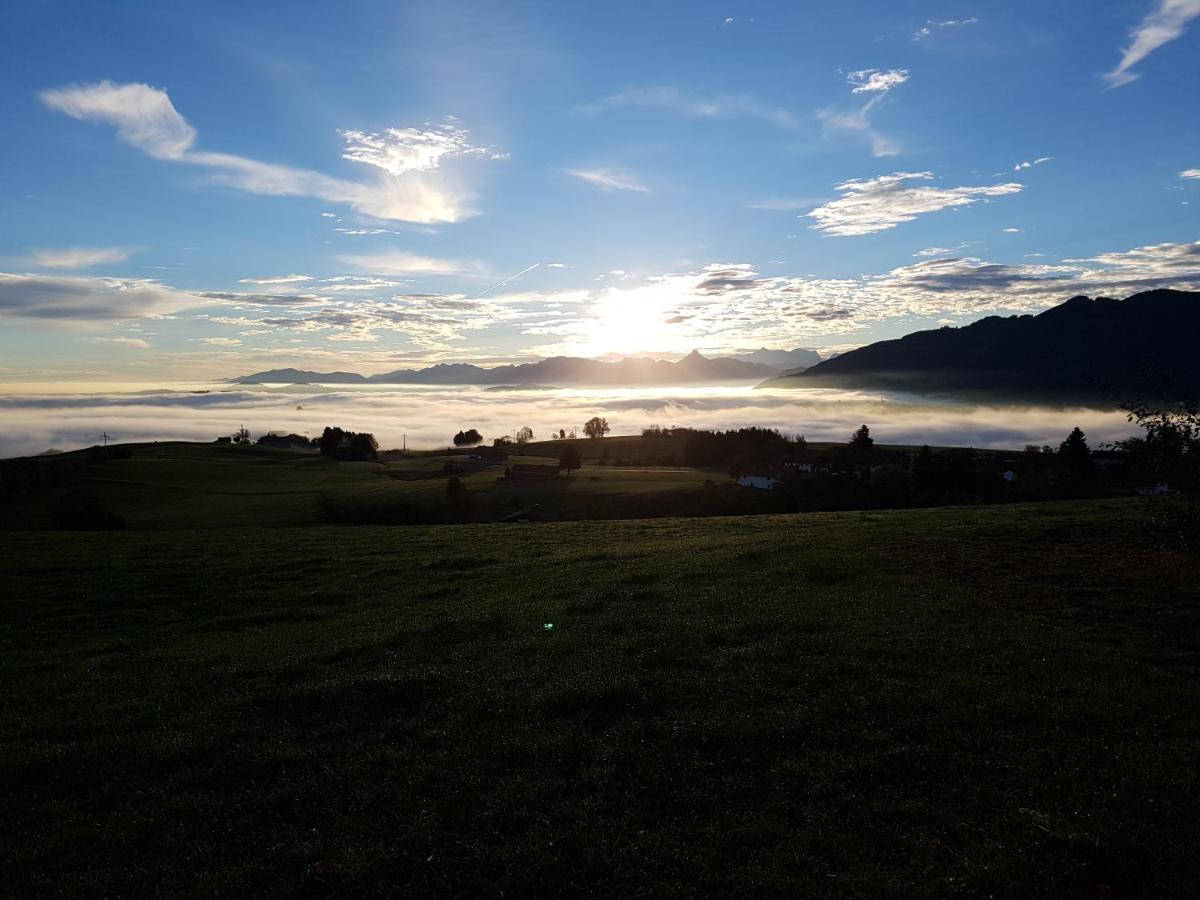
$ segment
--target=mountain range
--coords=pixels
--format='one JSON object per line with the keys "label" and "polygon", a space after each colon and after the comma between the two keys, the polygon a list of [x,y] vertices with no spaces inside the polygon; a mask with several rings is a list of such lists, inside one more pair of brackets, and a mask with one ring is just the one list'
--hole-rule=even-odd
{"label": "mountain range", "polygon": [[811,364],[820,360],[819,354],[811,350],[773,351],[764,348],[735,356],[710,358],[695,351],[677,361],[631,358],[611,362],[575,357],[554,357],[531,363],[483,367],[468,363],[443,363],[419,369],[402,369],[370,376],[349,372],[319,372],[289,368],[264,371],[233,379],[236,384],[264,383],[478,385],[650,386],[758,381],[776,375],[792,366]]}
{"label": "mountain range", "polygon": [[1119,402],[1165,394],[1195,394],[1200,388],[1200,293],[1165,289],[1138,293],[1123,300],[1078,296],[1036,315],[990,316],[966,326],[923,331],[849,351],[796,373],[777,376],[762,385],[773,387],[827,387],[902,391],[930,395],[993,395]]}

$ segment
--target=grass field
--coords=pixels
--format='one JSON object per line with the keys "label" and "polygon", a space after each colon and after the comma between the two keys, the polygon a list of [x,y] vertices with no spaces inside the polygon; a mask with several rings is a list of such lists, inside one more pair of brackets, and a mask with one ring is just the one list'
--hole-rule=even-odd
{"label": "grass field", "polygon": [[[335,462],[316,455],[248,446],[164,442],[123,447],[133,455],[101,461],[85,468],[78,483],[135,529],[195,529],[301,525],[317,522],[321,497],[358,507],[400,502],[435,511],[444,509],[447,477],[442,467],[450,462],[471,494],[474,515],[487,522],[536,505],[548,517],[585,518],[602,501],[614,507],[603,517],[621,517],[621,504],[642,495],[701,490],[706,480],[729,481],[727,474],[680,467],[620,468],[588,464],[580,471],[545,482],[498,482],[507,466],[524,462],[545,463],[546,457],[513,453],[507,462],[472,462],[467,455],[424,455],[373,462]],[[49,527],[55,492],[45,492],[15,506],[5,521],[33,528]]]}
{"label": "grass field", "polygon": [[[684,520],[392,528],[347,527],[255,528],[251,516],[206,531],[4,532],[1,671],[3,893],[15,896],[278,895],[530,896],[586,894],[998,897],[1194,897],[1200,895],[1200,706],[1197,702],[1200,605],[1194,576],[1195,546],[1146,500],[912,511]],[[253,484],[269,494],[275,484],[268,461]],[[169,479],[187,479],[187,462],[173,461]],[[356,478],[332,466],[329,479]]]}

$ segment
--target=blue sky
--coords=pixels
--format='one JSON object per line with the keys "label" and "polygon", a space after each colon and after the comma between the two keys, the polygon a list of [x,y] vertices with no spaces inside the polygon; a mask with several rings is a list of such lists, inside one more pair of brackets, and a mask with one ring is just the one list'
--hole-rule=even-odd
{"label": "blue sky", "polygon": [[1122,296],[1150,286],[1200,287],[1200,0],[1130,0],[1123,2],[660,3],[24,3],[0,11],[0,124],[6,139],[0,178],[0,379],[200,379],[283,365],[376,371],[448,359],[495,361],[565,353],[584,355],[723,353],[762,346],[836,349],[999,312],[1037,311],[1079,293]]}

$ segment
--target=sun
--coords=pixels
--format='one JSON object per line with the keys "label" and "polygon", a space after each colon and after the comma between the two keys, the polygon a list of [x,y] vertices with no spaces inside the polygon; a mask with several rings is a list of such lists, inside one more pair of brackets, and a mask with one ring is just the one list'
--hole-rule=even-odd
{"label": "sun", "polygon": [[591,320],[583,323],[578,343],[574,344],[575,351],[585,356],[630,355],[654,352],[686,352],[691,349],[689,336],[678,321],[672,321],[684,297],[680,286],[667,280],[630,288],[610,287],[594,301]]}

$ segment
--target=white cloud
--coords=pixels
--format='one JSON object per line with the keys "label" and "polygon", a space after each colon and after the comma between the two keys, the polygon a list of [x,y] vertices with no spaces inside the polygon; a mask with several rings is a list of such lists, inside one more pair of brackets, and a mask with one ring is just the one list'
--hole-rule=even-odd
{"label": "white cloud", "polygon": [[239,346],[243,343],[240,339],[224,337],[211,337],[198,339],[199,342],[211,346],[221,346],[230,347]]}
{"label": "white cloud", "polygon": [[730,25],[735,21],[733,17],[726,17],[723,21],[722,25]]}
{"label": "white cloud", "polygon": [[787,128],[796,128],[802,121],[789,110],[765,102],[750,94],[726,94],[709,97],[698,97],[686,94],[673,87],[630,88],[610,95],[583,107],[584,112],[595,113],[621,108],[638,107],[668,109],[691,117],[711,119],[756,119]]}
{"label": "white cloud", "polygon": [[311,281],[313,276],[299,274],[289,274],[291,275],[273,276],[258,278],[247,278],[239,279],[239,283],[261,285],[276,285],[297,283]]}
{"label": "white cloud", "polygon": [[322,279],[320,283],[320,290],[336,294],[348,292],[375,292],[385,289],[402,286],[405,282],[377,277],[353,276],[343,275]]}
{"label": "white cloud", "polygon": [[152,156],[206,168],[215,183],[258,194],[281,196],[308,196],[346,205],[376,218],[422,223],[455,222],[474,215],[473,195],[441,170],[443,160],[464,156],[501,157],[488,149],[470,145],[465,131],[452,121],[419,129],[388,129],[380,134],[351,130],[341,132],[345,145],[343,157],[376,170],[368,180],[356,181],[329,176],[312,170],[264,162],[232,154],[191,149],[197,133],[177,111],[165,91],[142,84],[115,85],[108,81],[41,92],[42,102],[77,119],[116,125],[120,138]]}
{"label": "white cloud", "polygon": [[949,28],[956,28],[975,24],[979,21],[975,17],[971,17],[966,19],[956,20],[952,19],[939,21],[933,20],[929,20],[913,34],[913,41],[921,41],[933,35],[936,31]]}
{"label": "white cloud", "polygon": [[892,228],[901,223],[911,221],[919,215],[972,204],[981,198],[1019,193],[1023,185],[1013,183],[985,186],[943,188],[910,183],[933,179],[932,172],[909,173],[899,172],[871,179],[852,179],[835,186],[843,196],[815,208],[805,215],[816,220],[815,229],[839,236],[864,235]]}
{"label": "white cloud", "polygon": [[627,191],[645,193],[649,192],[649,188],[642,183],[638,178],[629,174],[606,168],[586,169],[566,169],[569,174],[603,190],[610,192],[621,191]]}
{"label": "white cloud", "polygon": [[1022,230],[1020,228],[1012,227],[1008,227],[1001,230],[1005,233],[1018,233]]}
{"label": "white cloud", "polygon": [[346,130],[339,132],[347,144],[342,154],[345,159],[374,166],[396,177],[409,172],[429,172],[438,168],[442,159],[470,155],[481,155],[496,159],[506,158],[486,148],[470,145],[467,131],[450,122],[443,126],[423,129],[407,128],[389,128],[380,134],[354,130]]}
{"label": "white cloud", "polygon": [[104,79],[100,83],[44,90],[38,95],[45,105],[80,120],[106,123],[116,126],[120,139],[154,157],[164,159],[179,159],[193,144],[197,135],[195,130],[174,107],[166,92],[145,84],[116,84]]}
{"label": "white cloud", "polygon": [[307,293],[303,294],[276,292],[258,293],[246,292],[209,291],[195,295],[203,300],[217,301],[241,305],[261,306],[297,306],[310,305],[323,302],[324,298],[315,294]]}
{"label": "white cloud", "polygon": [[1022,171],[1053,160],[1053,157],[1045,156],[1031,160],[1021,162],[1013,166],[1013,171]]}
{"label": "white cloud", "polygon": [[[213,348],[227,347],[250,334],[265,335],[279,352],[333,356],[327,341],[368,342],[405,341],[423,351],[461,359],[478,358],[486,340],[462,345],[471,334],[521,334],[541,342],[523,352],[598,355],[615,352],[727,352],[749,346],[810,346],[823,336],[840,335],[838,343],[880,321],[900,322],[909,317],[959,317],[999,311],[1039,311],[1078,293],[1121,297],[1155,287],[1200,288],[1200,243],[1153,245],[1050,264],[1004,264],[973,257],[943,257],[948,248],[929,248],[928,258],[881,273],[835,278],[761,274],[747,263],[715,263],[682,273],[622,277],[621,269],[593,287],[553,292],[526,291],[482,298],[460,294],[403,294],[362,298],[208,292],[192,296],[162,284],[108,279],[0,275],[0,313],[43,325],[111,325],[116,320],[168,315],[205,303],[224,305],[233,315],[197,316],[196,321],[239,328],[237,337],[191,339]],[[186,354],[172,353],[162,364],[187,366]]]}
{"label": "white cloud", "polygon": [[171,313],[203,304],[202,298],[149,280],[58,276],[0,273],[0,316],[32,321],[48,326],[85,326],[108,325],[121,321]]}
{"label": "white cloud", "polygon": [[133,349],[149,349],[151,345],[146,339],[121,336],[116,337],[105,337],[92,339],[96,342],[106,343]]}
{"label": "white cloud", "polygon": [[886,92],[908,80],[908,71],[901,69],[884,70],[866,69],[848,73],[847,82],[853,86],[852,94]]}
{"label": "white cloud", "polygon": [[940,256],[953,254],[971,245],[981,243],[980,241],[973,241],[971,242],[963,242],[953,248],[931,247],[923,249],[912,254],[915,257],[923,257]]}
{"label": "white cloud", "polygon": [[824,201],[821,199],[806,197],[770,197],[754,203],[747,204],[747,208],[752,209],[774,211],[793,211],[803,209]]}
{"label": "white cloud", "polygon": [[1181,171],[1178,176],[1183,179],[1200,179],[1200,168],[1194,168]]}
{"label": "white cloud", "polygon": [[871,125],[871,116],[892,89],[909,80],[907,70],[898,69],[888,70],[866,69],[847,73],[847,82],[853,86],[851,94],[869,94],[869,99],[861,106],[847,109],[833,107],[817,112],[828,136],[829,132],[856,132],[866,136],[871,141],[873,156],[884,157],[898,154],[901,150],[894,141],[876,132]]}
{"label": "white cloud", "polygon": [[348,267],[378,275],[449,275],[480,274],[481,268],[478,264],[452,260],[431,258],[403,251],[385,251],[380,253],[364,254],[351,254],[339,256],[339,261]]}
{"label": "white cloud", "polygon": [[125,262],[135,251],[127,248],[119,247],[73,247],[71,248],[47,249],[35,252],[30,260],[36,266],[47,268],[59,268],[72,269],[85,268],[96,265]]}
{"label": "white cloud", "polygon": [[1110,87],[1118,87],[1135,80],[1141,76],[1129,70],[1155,50],[1182,35],[1188,22],[1200,15],[1200,0],[1158,0],[1158,5],[1130,32],[1131,42],[1124,50],[1120,61],[1115,68],[1103,76]]}

